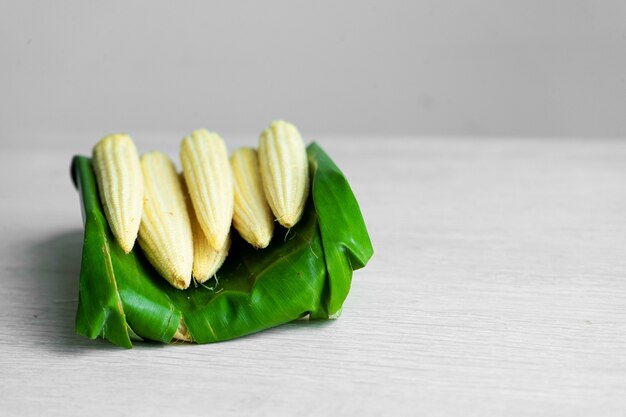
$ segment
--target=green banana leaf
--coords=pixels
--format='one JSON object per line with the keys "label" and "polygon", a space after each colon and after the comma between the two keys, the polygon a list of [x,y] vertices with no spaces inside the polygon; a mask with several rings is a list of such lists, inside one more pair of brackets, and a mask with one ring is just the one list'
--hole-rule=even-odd
{"label": "green banana leaf", "polygon": [[112,235],[101,207],[90,158],[75,155],[72,162],[72,176],[81,198],[85,231],[82,257],[76,332],[93,339],[99,336],[119,346],[132,348],[132,340],[150,340],[170,343],[183,320],[192,341],[202,343],[222,341],[246,335],[289,322],[307,315],[312,319],[326,319],[338,316],[351,286],[352,271],[363,267],[373,254],[372,246],[357,202],[343,174],[321,148],[314,143],[307,148],[312,184],[311,191],[302,220],[293,229],[276,228],[271,244],[263,250],[256,250],[233,232],[233,242],[227,259],[210,286],[203,285],[182,291],[173,288],[153,269],[137,244],[131,253],[125,254]]}

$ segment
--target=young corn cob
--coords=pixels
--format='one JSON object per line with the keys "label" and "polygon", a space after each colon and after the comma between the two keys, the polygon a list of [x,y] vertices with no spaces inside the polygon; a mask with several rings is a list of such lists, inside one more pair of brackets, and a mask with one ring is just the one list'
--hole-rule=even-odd
{"label": "young corn cob", "polygon": [[229,165],[227,149],[221,137],[217,134],[201,129],[193,132],[182,140],[180,154],[184,176],[192,203],[200,225],[206,236],[209,244],[215,251],[220,251],[225,245],[232,221],[234,203],[232,177]]}
{"label": "young corn cob", "polygon": [[212,278],[222,265],[227,257],[231,242],[230,233],[227,238],[226,243],[220,251],[216,251],[210,246],[206,237],[198,222],[193,206],[189,200],[189,194],[183,176],[180,174],[180,181],[185,196],[192,230],[193,240],[193,259],[192,276],[195,281],[199,283],[203,283]]}
{"label": "young corn cob", "polygon": [[195,281],[201,284],[207,281],[216,274],[224,262],[228,254],[231,244],[231,239],[229,234],[224,245],[220,251],[216,251],[209,246],[203,232],[198,223],[193,226],[194,242],[194,258],[192,274]]}
{"label": "young corn cob", "polygon": [[309,184],[308,161],[305,146],[300,133],[294,125],[284,121],[273,121],[269,127],[262,132],[259,141],[259,155],[260,169],[266,198],[275,216],[280,224],[287,228],[293,227],[301,218],[308,193]]}
{"label": "young corn cob", "polygon": [[103,137],[94,147],[92,153],[92,163],[104,212],[113,234],[125,253],[129,253],[132,249],[136,240],[141,220],[143,201],[143,179],[137,149],[131,138],[125,134],[115,134]]}
{"label": "young corn cob", "polygon": [[269,243],[273,234],[274,225],[272,212],[266,200],[260,173],[257,151],[251,148],[243,147],[234,152],[231,158],[231,165],[233,174],[234,196],[234,206],[233,225],[242,237],[256,248],[265,248]]}
{"label": "young corn cob", "polygon": [[165,154],[156,151],[145,154],[141,159],[141,166],[144,178],[144,208],[138,237],[139,243],[145,255],[159,273],[173,286],[179,289],[184,289],[189,286],[191,279],[193,259],[193,241],[190,221],[180,180],[173,163]]}

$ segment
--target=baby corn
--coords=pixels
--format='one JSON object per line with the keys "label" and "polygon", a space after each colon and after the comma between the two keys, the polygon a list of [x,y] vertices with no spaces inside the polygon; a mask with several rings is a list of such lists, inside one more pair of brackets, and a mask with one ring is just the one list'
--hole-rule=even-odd
{"label": "baby corn", "polygon": [[189,199],[188,191],[182,174],[180,180],[186,199],[193,237],[193,259],[192,276],[196,282],[203,283],[213,277],[222,265],[227,257],[231,242],[230,233],[227,238],[226,243],[220,251],[215,251],[209,244],[204,233],[199,224],[192,205]]}
{"label": "baby corn", "polygon": [[270,126],[262,132],[259,141],[259,155],[260,169],[266,198],[276,218],[280,224],[287,228],[293,227],[301,218],[308,193],[309,182],[308,161],[305,146],[300,133],[294,125],[284,121],[274,121]]}
{"label": "baby corn", "polygon": [[192,275],[195,281],[200,284],[206,282],[217,273],[228,255],[231,243],[230,235],[228,235],[225,243],[220,251],[216,251],[209,246],[203,232],[197,223],[193,226],[194,242],[194,257]]}
{"label": "baby corn", "polygon": [[193,258],[193,241],[191,225],[184,197],[179,178],[173,163],[165,154],[156,151],[145,154],[141,159],[141,166],[144,178],[144,208],[139,233],[139,243],[145,255],[159,273],[173,286],[179,289],[184,289],[188,287],[191,281]]}
{"label": "baby corn", "polygon": [[242,237],[256,248],[266,248],[272,237],[274,227],[273,216],[265,197],[259,167],[258,156],[256,150],[243,147],[234,152],[231,158],[231,165],[233,174],[234,196],[234,206],[233,225]]}
{"label": "baby corn", "polygon": [[207,239],[208,243],[214,250],[219,251],[223,249],[229,233],[232,220],[234,203],[232,177],[229,164],[227,150],[222,138],[217,134],[201,129],[193,132],[182,141],[180,155],[185,180],[198,221]]}
{"label": "baby corn", "polygon": [[125,134],[115,134],[104,137],[94,147],[92,153],[92,163],[104,212],[112,232],[117,241],[125,253],[129,253],[132,249],[136,240],[141,221],[143,201],[143,179],[137,149],[131,138]]}

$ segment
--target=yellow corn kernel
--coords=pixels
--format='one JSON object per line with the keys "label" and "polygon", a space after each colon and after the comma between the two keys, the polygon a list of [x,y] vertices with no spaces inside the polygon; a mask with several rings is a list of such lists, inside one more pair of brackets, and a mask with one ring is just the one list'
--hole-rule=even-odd
{"label": "yellow corn kernel", "polygon": [[246,241],[258,249],[267,247],[272,237],[274,228],[274,218],[265,197],[259,166],[257,151],[251,148],[243,147],[234,152],[231,158],[231,165],[233,174],[234,196],[234,203],[233,226]]}
{"label": "yellow corn kernel", "polygon": [[195,281],[199,283],[203,283],[213,277],[222,265],[227,257],[231,242],[230,233],[227,238],[226,243],[220,251],[216,251],[210,246],[206,237],[198,222],[193,206],[189,200],[188,191],[182,174],[180,178],[182,188],[186,198],[187,207],[191,224],[193,239],[193,259],[192,276]]}
{"label": "yellow corn kernel", "polygon": [[132,249],[136,240],[141,220],[143,201],[143,179],[137,149],[131,138],[126,134],[114,134],[102,138],[94,147],[92,151],[92,163],[104,212],[112,232],[117,241],[125,253],[129,253]]}
{"label": "yellow corn kernel", "polygon": [[201,129],[192,132],[189,136],[185,137],[181,143],[180,156],[182,164],[184,177],[197,218],[210,246],[216,251],[220,251],[225,245],[232,221],[234,200],[233,193],[232,175],[230,169],[227,150],[222,138],[216,133]]}
{"label": "yellow corn kernel", "polygon": [[304,143],[300,134],[295,126],[285,121],[274,121],[269,127],[262,132],[259,141],[259,165],[266,198],[278,222],[286,228],[291,228],[299,221],[302,216],[309,188],[309,181],[308,160]]}
{"label": "yellow corn kernel", "polygon": [[193,260],[193,241],[190,221],[184,197],[179,178],[173,163],[165,154],[156,151],[145,154],[141,159],[141,164],[144,180],[144,208],[138,237],[139,243],[146,257],[160,274],[175,288],[184,289],[190,285]]}
{"label": "yellow corn kernel", "polygon": [[195,281],[200,284],[205,282],[215,275],[223,264],[228,254],[231,244],[231,239],[229,234],[227,237],[226,242],[220,251],[215,251],[208,243],[203,232],[196,222],[197,228],[193,228],[194,238],[194,258],[192,274]]}

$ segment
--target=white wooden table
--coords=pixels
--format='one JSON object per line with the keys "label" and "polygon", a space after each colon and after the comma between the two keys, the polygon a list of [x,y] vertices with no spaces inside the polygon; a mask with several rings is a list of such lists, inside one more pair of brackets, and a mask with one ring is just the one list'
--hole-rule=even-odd
{"label": "white wooden table", "polygon": [[[356,272],[342,318],[328,323],[299,322],[229,342],[203,346],[140,344],[128,351],[100,340],[92,341],[74,334],[82,229],[78,197],[69,180],[69,161],[73,153],[87,153],[97,138],[62,135],[2,138],[0,154],[0,415],[115,415],[257,415],[278,416],[457,415],[461,416],[516,415],[620,416],[626,414],[626,142],[606,140],[457,139],[358,139],[322,138],[318,140],[347,175],[360,202],[375,248],[375,256],[366,268]],[[176,155],[178,135],[145,135],[138,142],[143,151],[157,147]],[[254,141],[230,140],[230,147]]]}

